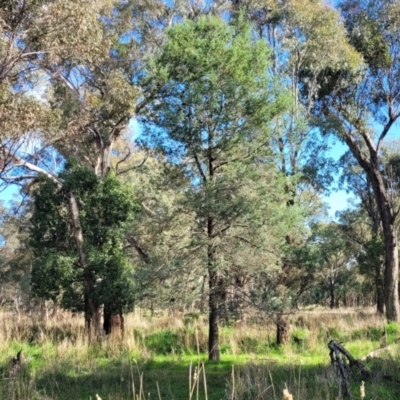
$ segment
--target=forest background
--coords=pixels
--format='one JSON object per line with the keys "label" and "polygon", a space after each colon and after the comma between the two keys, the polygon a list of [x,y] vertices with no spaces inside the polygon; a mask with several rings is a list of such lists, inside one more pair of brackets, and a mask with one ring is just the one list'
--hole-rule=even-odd
{"label": "forest background", "polygon": [[[210,361],[221,360],[220,326],[266,318],[277,324],[277,344],[288,341],[286,315],[311,306],[336,307],[372,307],[390,323],[400,322],[398,279],[398,227],[400,164],[397,121],[400,115],[400,32],[400,5],[394,1],[343,1],[333,6],[317,0],[249,1],[69,1],[22,0],[0,2],[0,180],[5,194],[18,187],[18,198],[2,204],[0,268],[0,305],[19,316],[63,309],[80,316],[89,342],[124,329],[125,317],[134,308],[207,315],[207,355]],[[330,219],[323,199],[338,186],[343,187],[355,201]],[[338,161],[331,158],[335,147],[345,150]]]}

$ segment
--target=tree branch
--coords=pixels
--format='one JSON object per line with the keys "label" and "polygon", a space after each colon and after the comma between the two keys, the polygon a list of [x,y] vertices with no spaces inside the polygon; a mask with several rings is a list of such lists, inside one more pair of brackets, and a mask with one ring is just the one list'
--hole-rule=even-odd
{"label": "tree branch", "polygon": [[380,149],[383,141],[389,131],[391,127],[395,121],[395,117],[394,119],[391,115],[388,122],[386,125],[385,124],[383,131],[382,131],[377,144],[376,152],[379,154]]}
{"label": "tree branch", "polygon": [[148,255],[138,243],[132,236],[128,236],[127,239],[129,243],[138,253],[142,259],[146,264],[150,264],[150,258]]}

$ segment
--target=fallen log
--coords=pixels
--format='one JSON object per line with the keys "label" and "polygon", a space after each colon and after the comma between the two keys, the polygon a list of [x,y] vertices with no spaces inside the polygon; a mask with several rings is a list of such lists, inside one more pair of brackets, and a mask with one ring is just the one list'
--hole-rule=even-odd
{"label": "fallen log", "polygon": [[[338,398],[341,398],[342,390],[344,391],[344,395],[351,399],[352,397],[349,387],[350,369],[352,367],[356,367],[363,378],[368,379],[374,377],[374,374],[360,361],[365,359],[368,355],[360,360],[355,359],[345,347],[340,343],[332,340],[328,343],[328,347],[330,350],[330,354],[331,364],[336,366],[338,377],[339,394]],[[382,375],[380,378],[391,382],[400,383],[400,381],[394,377],[389,375]],[[383,351],[389,349],[389,345],[386,348],[378,349]],[[377,350],[369,354],[370,355],[373,353],[377,354]]]}
{"label": "fallen log", "polygon": [[390,353],[388,352],[395,348],[396,344],[400,342],[400,338],[396,338],[391,345],[388,345],[387,343],[379,348],[372,351],[360,359],[362,361],[366,361],[372,358],[378,357],[383,353]]}
{"label": "fallen log", "polygon": [[334,355],[339,355],[341,354],[348,360],[350,367],[356,367],[364,378],[372,378],[372,372],[368,370],[362,362],[356,359],[346,350],[342,344],[332,340],[328,343],[328,347],[330,351],[331,364],[336,364],[338,356],[334,357]]}
{"label": "fallen log", "polygon": [[359,370],[361,374],[364,378],[371,378],[372,374],[360,361],[356,359],[346,350],[342,344],[332,340],[328,343],[328,347],[330,350],[330,357],[332,365],[336,366],[338,381],[338,387],[339,391],[338,398],[342,398],[342,389],[345,396],[351,399],[352,396],[349,385],[350,375],[351,373],[350,368],[355,366]]}

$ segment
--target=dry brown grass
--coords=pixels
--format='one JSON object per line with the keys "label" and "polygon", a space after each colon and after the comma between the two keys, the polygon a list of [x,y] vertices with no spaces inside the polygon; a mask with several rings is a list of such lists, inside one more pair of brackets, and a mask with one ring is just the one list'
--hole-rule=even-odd
{"label": "dry brown grass", "polygon": [[[30,317],[21,315],[19,322],[12,313],[0,312],[0,346],[1,354],[10,357],[13,351],[7,344],[11,342],[33,343],[37,344],[53,342],[60,357],[71,351],[71,346],[75,349],[86,349],[88,344],[84,333],[83,316],[64,312],[61,317],[45,319],[38,315]],[[146,338],[155,332],[168,330],[176,332],[184,349],[197,349],[204,350],[207,345],[207,324],[205,318],[200,318],[187,322],[184,315],[172,315],[167,312],[159,313],[154,317],[150,317],[140,310],[125,316],[125,328],[124,347],[128,352],[151,356],[145,344]],[[359,310],[353,309],[339,310],[306,310],[286,316],[292,333],[297,329],[304,330],[307,335],[307,342],[311,347],[321,340],[321,335],[326,334],[326,339],[330,339],[329,335],[336,330],[342,334],[370,327],[375,327],[383,330],[385,319],[370,309]],[[252,353],[256,351],[255,344],[263,343],[267,345],[274,343],[276,333],[276,329],[273,317],[269,320],[265,320],[262,324],[240,324],[228,329],[221,329],[221,343],[227,345],[231,354]],[[105,345],[118,348],[117,341],[107,340]]]}
{"label": "dry brown grass", "polygon": [[[174,350],[168,355],[170,362],[182,362],[179,354],[205,352],[207,348],[207,325],[205,317],[188,318],[182,315],[159,312],[152,317],[141,309],[124,317],[126,330],[124,339],[108,338],[90,347],[85,336],[82,316],[63,313],[62,317],[45,319],[37,315],[30,317],[21,315],[19,321],[12,313],[0,312],[0,362],[3,366],[22,347],[24,363],[30,368],[23,380],[3,385],[3,392],[9,394],[14,391],[27,393],[25,397],[12,397],[25,400],[51,398],[45,394],[37,395],[36,386],[38,376],[48,376],[55,394],[57,390],[57,374],[80,376],[103,374],[99,361],[105,363],[113,362],[118,369],[125,389],[136,379],[136,390],[141,386],[136,378],[168,381],[170,370],[146,371],[144,377],[142,371],[133,364],[136,358],[143,364],[161,354],[149,346],[149,339],[159,332],[161,340],[163,332],[172,332],[181,349],[178,353]],[[384,330],[385,320],[371,309],[365,310],[308,310],[286,315],[292,334],[299,332],[307,336],[302,346],[291,342],[285,348],[277,349],[274,345],[276,330],[273,317],[256,324],[237,324],[227,327],[222,327],[220,336],[222,353],[233,359],[237,358],[238,366],[232,374],[225,373],[222,384],[228,381],[226,391],[231,399],[281,399],[284,382],[290,383],[288,389],[296,400],[309,398],[316,393],[303,382],[303,367],[288,367],[284,365],[316,365],[322,361],[326,366],[329,362],[326,343],[336,331],[350,337],[353,332],[373,328]],[[312,399],[327,399],[335,390],[337,384],[334,371],[323,366],[313,375],[315,384],[324,388],[320,396]],[[353,348],[361,354],[368,352],[375,345],[364,338]],[[392,360],[379,368],[388,374],[397,367],[398,354],[389,354]],[[198,371],[204,374],[207,368],[198,363]],[[196,383],[192,367],[192,389]],[[98,391],[100,397],[104,398],[104,392]],[[108,398],[122,399],[123,395]],[[366,393],[371,390],[366,382]],[[204,376],[201,382],[208,383]],[[191,394],[195,399],[196,390]],[[144,392],[139,396],[146,397]],[[359,384],[357,389],[360,394]]]}

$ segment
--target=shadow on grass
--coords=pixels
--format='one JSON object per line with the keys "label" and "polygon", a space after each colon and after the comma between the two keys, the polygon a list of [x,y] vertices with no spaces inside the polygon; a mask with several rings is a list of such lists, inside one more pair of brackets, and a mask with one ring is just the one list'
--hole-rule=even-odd
{"label": "shadow on grass", "polygon": [[[187,400],[189,396],[189,378],[190,364],[181,362],[161,362],[151,361],[147,362],[123,361],[114,360],[102,365],[92,365],[90,371],[60,364],[56,370],[50,371],[36,372],[36,388],[39,394],[54,399],[64,400],[77,399],[95,399],[97,393],[103,400],[108,399],[163,399]],[[224,398],[226,382],[231,370],[231,363],[223,362],[205,366],[206,382],[209,400]],[[199,391],[195,390],[192,398],[205,399],[205,387],[200,363]],[[191,370],[192,382],[198,372],[197,362],[193,362]]]}
{"label": "shadow on grass", "polygon": [[[104,400],[109,399],[117,400],[128,399],[172,399],[176,400],[199,399],[217,400],[226,399],[240,400],[283,399],[282,391],[286,386],[296,400],[305,399],[321,400],[336,399],[338,392],[338,384],[335,371],[329,366],[282,365],[263,359],[237,363],[230,360],[217,363],[205,363],[205,383],[203,379],[203,373],[200,369],[198,390],[194,388],[192,397],[189,396],[189,371],[191,370],[192,382],[196,374],[196,366],[201,366],[197,360],[193,360],[191,369],[189,361],[157,361],[137,362],[124,356],[123,359],[92,359],[80,365],[64,362],[57,363],[51,368],[36,371],[33,379],[32,373],[26,380],[27,387],[34,390],[34,394],[11,398],[64,400],[77,399],[96,399],[96,393]],[[400,399],[400,387],[398,383],[384,381],[378,376],[365,384],[367,398],[395,400]],[[359,399],[361,378],[353,372],[351,388],[354,398]],[[2,398],[9,398],[3,389]],[[204,394],[207,387],[207,396]]]}

